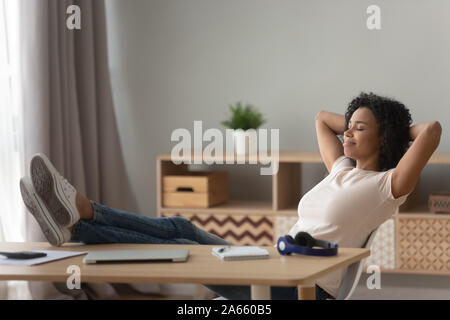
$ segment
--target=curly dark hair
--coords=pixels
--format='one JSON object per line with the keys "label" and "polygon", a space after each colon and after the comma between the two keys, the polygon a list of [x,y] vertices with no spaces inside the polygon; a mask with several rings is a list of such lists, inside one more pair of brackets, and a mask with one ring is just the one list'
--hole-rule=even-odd
{"label": "curly dark hair", "polygon": [[[371,92],[367,93],[361,92],[358,96],[351,101],[345,114],[345,130],[348,130],[348,123],[353,113],[360,107],[366,107],[372,111],[378,123],[380,135],[383,135],[383,140],[379,156],[379,170],[386,171],[392,168],[395,168],[402,157],[406,152],[410,145],[410,140],[409,129],[412,122],[411,116],[409,110],[401,103],[393,99],[376,95]],[[352,159],[353,165],[356,165],[356,161]]]}

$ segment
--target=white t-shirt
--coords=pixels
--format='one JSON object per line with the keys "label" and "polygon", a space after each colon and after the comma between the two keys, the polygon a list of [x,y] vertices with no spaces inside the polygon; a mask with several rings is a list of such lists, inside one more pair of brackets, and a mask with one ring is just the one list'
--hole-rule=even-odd
{"label": "white t-shirt", "polygon": [[[299,219],[289,232],[293,238],[300,231],[306,231],[315,238],[338,243],[339,247],[361,248],[370,233],[393,215],[398,207],[404,202],[409,194],[394,199],[391,190],[391,180],[393,169],[383,172],[371,171],[355,168],[352,164],[351,159],[343,155],[334,161],[330,174],[301,198],[298,207]],[[338,290],[347,268],[342,268],[316,280],[316,284],[333,296],[337,296]]]}

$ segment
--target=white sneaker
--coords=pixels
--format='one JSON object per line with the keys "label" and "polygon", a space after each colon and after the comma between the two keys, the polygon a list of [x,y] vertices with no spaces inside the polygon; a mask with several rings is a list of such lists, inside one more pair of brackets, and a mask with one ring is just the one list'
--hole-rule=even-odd
{"label": "white sneaker", "polygon": [[62,227],[69,227],[75,224],[80,218],[79,212],[76,205],[76,197],[77,191],[54,167],[46,155],[39,153],[34,155],[30,163],[30,176],[36,191],[46,204],[55,221]]}
{"label": "white sneaker", "polygon": [[60,246],[64,243],[70,241],[71,237],[70,231],[66,228],[60,227],[54,220],[43,201],[36,192],[30,178],[28,177],[23,177],[20,181],[20,188],[23,200],[25,205],[32,215],[34,216],[50,244],[54,246]]}

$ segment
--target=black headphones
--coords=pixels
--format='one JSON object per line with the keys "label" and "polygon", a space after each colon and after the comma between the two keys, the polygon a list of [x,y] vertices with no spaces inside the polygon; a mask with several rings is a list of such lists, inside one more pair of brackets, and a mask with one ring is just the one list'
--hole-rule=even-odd
{"label": "black headphones", "polygon": [[[302,231],[296,234],[295,239],[288,235],[283,236],[278,239],[277,244],[277,249],[281,255],[288,255],[292,253],[315,256],[332,256],[337,255],[338,249],[338,244],[330,242],[323,240],[316,239],[306,232]],[[314,247],[319,247],[322,249],[312,248]]]}

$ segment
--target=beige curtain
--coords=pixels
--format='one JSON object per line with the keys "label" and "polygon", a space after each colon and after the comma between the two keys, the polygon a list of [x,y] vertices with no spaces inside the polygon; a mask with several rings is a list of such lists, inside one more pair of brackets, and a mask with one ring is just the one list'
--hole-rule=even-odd
{"label": "beige curtain", "polygon": [[[113,106],[107,56],[104,0],[65,1],[61,0],[21,0],[20,16],[21,32],[21,48],[24,127],[24,148],[25,160],[27,164],[34,153],[42,152],[47,154],[60,172],[82,193],[91,199],[115,208],[132,211],[136,209],[130,191],[122,154]],[[66,292],[62,285],[37,282],[30,282],[30,290],[33,297],[41,299],[74,299],[115,297],[115,291],[111,285],[92,285],[79,292],[72,291]],[[70,14],[66,13],[68,5],[77,4],[81,10],[81,30],[69,30],[65,23]],[[27,213],[27,241],[46,241],[32,216]]]}

